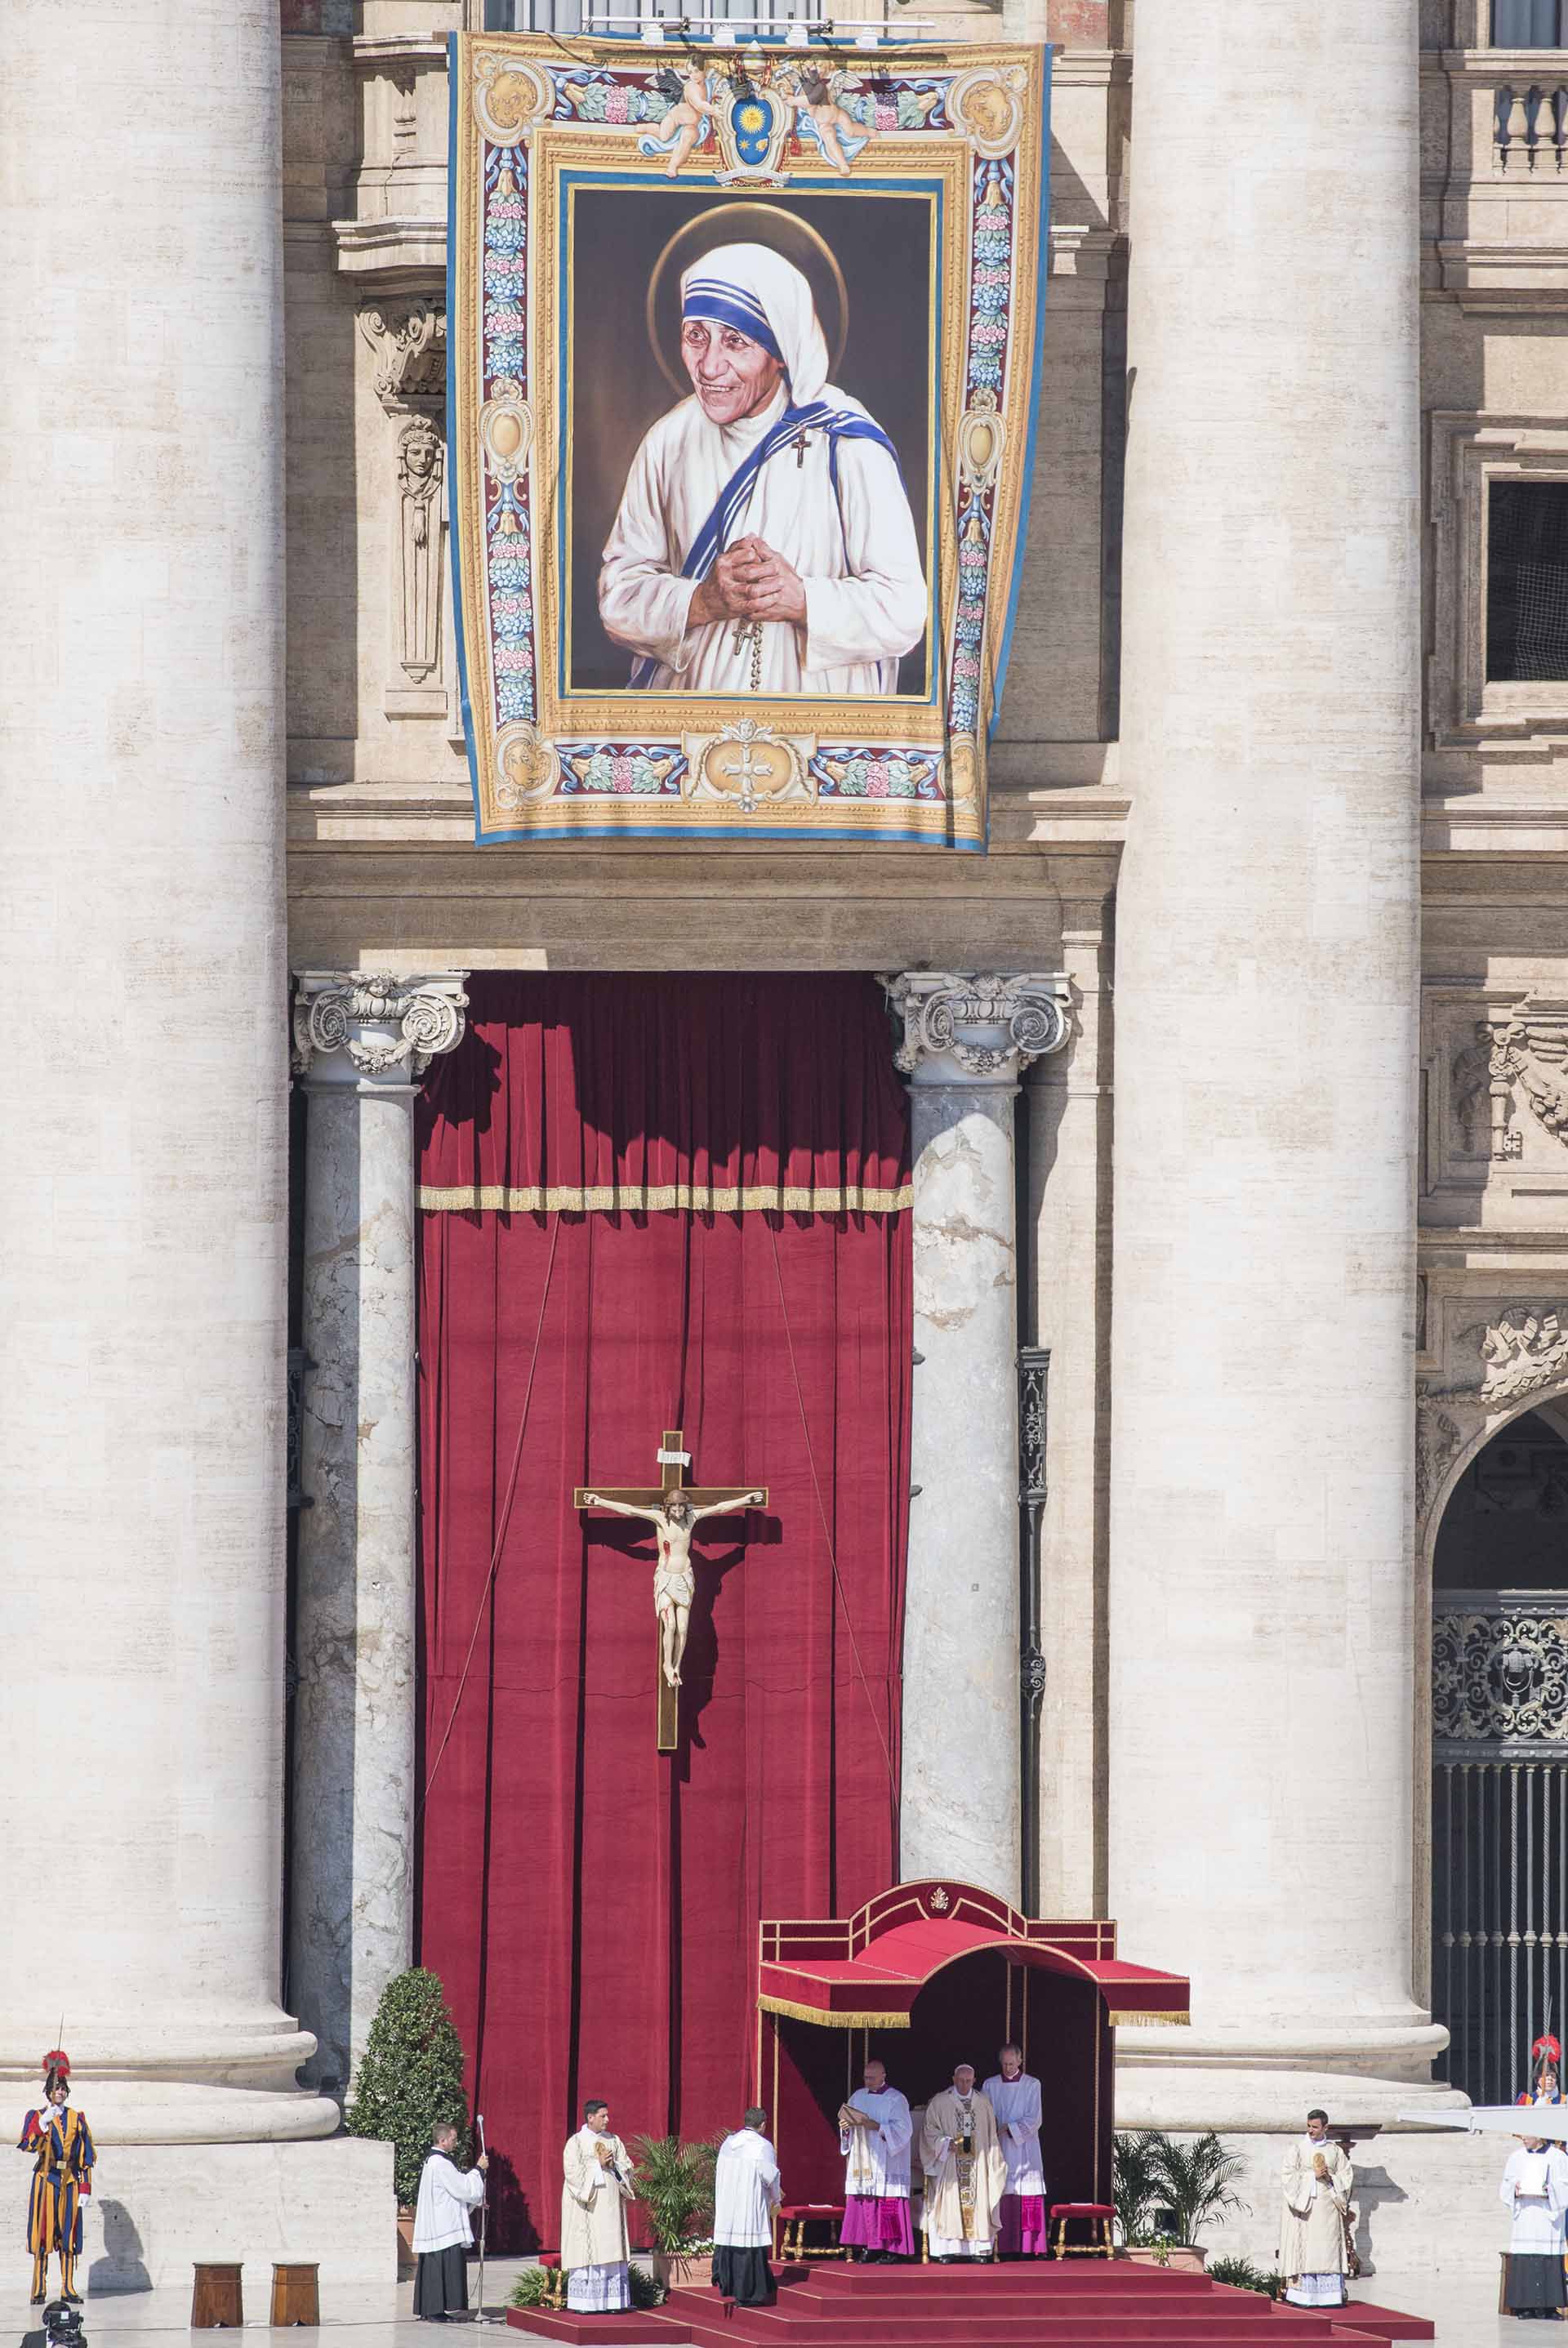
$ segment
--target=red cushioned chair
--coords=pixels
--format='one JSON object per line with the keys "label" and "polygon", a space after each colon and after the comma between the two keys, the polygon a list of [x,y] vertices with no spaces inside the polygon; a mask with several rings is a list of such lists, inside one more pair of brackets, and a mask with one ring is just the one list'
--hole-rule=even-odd
{"label": "red cushioned chair", "polygon": [[[1097,2255],[1109,2260],[1114,2253],[1110,2230],[1115,2209],[1110,2204],[1083,2201],[1053,2203],[1050,2211],[1053,2253],[1059,2258],[1076,2255]],[[1086,2222],[1091,2230],[1089,2241],[1071,2245],[1065,2240],[1068,2226],[1078,2219]]]}
{"label": "red cushioned chair", "polygon": [[[844,2205],[829,2202],[810,2202],[780,2205],[775,2211],[776,2241],[779,2228],[782,2228],[782,2245],[774,2254],[788,2260],[805,2260],[812,2258],[836,2258],[842,2255],[838,2238],[844,2215]],[[830,2240],[826,2248],[808,2249],[803,2239],[807,2225],[822,2224],[830,2228]]]}

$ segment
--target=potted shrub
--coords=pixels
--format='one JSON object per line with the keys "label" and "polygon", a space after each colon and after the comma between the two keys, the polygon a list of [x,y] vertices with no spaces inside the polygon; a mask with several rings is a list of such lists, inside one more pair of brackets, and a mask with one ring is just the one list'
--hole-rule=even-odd
{"label": "potted shrub", "polygon": [[1203,2225],[1244,2207],[1232,2187],[1243,2167],[1212,2130],[1189,2143],[1177,2142],[1160,2130],[1117,2136],[1114,2141],[1114,2195],[1124,2246],[1121,2255],[1137,2263],[1152,2264],[1181,2271],[1204,2271],[1208,2252],[1195,2239]]}
{"label": "potted shrub", "polygon": [[655,2240],[652,2264],[655,2280],[666,2290],[711,2283],[712,2256],[711,2229],[717,2144],[710,2141],[690,2142],[666,2136],[637,2138],[638,2164],[636,2180],[637,2196],[647,2213]]}
{"label": "potted shrub", "polygon": [[463,2080],[463,2053],[438,1975],[418,1967],[392,1977],[382,1993],[344,2116],[348,2133],[394,2145],[394,2181],[400,2243],[411,2260],[414,2212],[421,2169],[436,2124],[448,2121],[459,2130],[454,2157],[462,2166],[468,2159],[469,2119]]}

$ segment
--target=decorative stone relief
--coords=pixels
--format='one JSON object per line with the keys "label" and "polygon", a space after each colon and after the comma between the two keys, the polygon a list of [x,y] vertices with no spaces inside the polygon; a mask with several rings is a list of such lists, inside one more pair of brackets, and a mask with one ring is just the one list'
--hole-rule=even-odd
{"label": "decorative stone relief", "polygon": [[1501,1162],[1522,1154],[1522,1138],[1512,1119],[1520,1095],[1544,1132],[1568,1148],[1568,999],[1531,995],[1480,1025],[1477,1035],[1487,1039],[1492,1159]]}
{"label": "decorative stone relief", "polygon": [[1061,1048],[1068,1037],[1070,989],[1065,974],[908,972],[882,978],[894,1017],[903,1021],[903,1035],[894,1054],[896,1066],[913,1075],[927,1061],[946,1060],[969,1078],[983,1079],[1001,1073],[1020,1074],[1038,1059]]}
{"label": "decorative stone relief", "polygon": [[1477,1335],[1483,1371],[1480,1400],[1488,1410],[1511,1403],[1568,1376],[1568,1332],[1560,1325],[1557,1308],[1524,1305],[1509,1308],[1498,1321],[1464,1334]]}
{"label": "decorative stone relief", "polygon": [[1450,1295],[1432,1307],[1433,1349],[1442,1367],[1442,1382],[1422,1381],[1417,1387],[1415,1481],[1418,1522],[1426,1521],[1456,1458],[1494,1433],[1532,1396],[1568,1389],[1568,1301],[1488,1301],[1483,1320],[1469,1317],[1475,1308],[1470,1297]]}
{"label": "decorative stone relief", "polygon": [[358,313],[359,328],[376,357],[375,393],[388,414],[416,408],[435,417],[444,409],[447,358],[447,314],[444,305],[423,297],[399,304],[366,305]]}
{"label": "decorative stone relief", "polygon": [[422,685],[439,664],[443,516],[444,449],[438,430],[428,417],[418,416],[405,425],[399,436],[397,456],[401,520],[400,543],[401,570],[400,665],[410,684]]}
{"label": "decorative stone relief", "polygon": [[1441,1408],[1439,1398],[1418,1390],[1416,1423],[1416,1509],[1418,1520],[1426,1518],[1449,1465],[1462,1447],[1464,1437],[1455,1419]]}
{"label": "decorative stone relief", "polygon": [[328,1074],[317,1063],[336,1058],[346,1080],[398,1078],[412,1085],[422,1076],[433,1056],[454,1048],[463,1035],[468,1000],[458,973],[402,978],[362,972],[300,973],[294,1012],[294,1065],[296,1074]]}

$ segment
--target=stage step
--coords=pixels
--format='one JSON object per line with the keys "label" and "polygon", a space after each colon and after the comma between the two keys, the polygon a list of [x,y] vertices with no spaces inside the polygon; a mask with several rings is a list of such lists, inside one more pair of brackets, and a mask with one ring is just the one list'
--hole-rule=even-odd
{"label": "stage step", "polygon": [[636,2319],[514,2312],[510,2321],[520,2329],[579,2348],[603,2342],[655,2341],[668,2348],[871,2348],[892,2341],[901,2348],[1391,2348],[1394,2342],[1433,2339],[1431,2323],[1359,2302],[1342,2311],[1292,2310],[1195,2275],[1133,2267],[1126,2262],[986,2270],[931,2267],[783,2271],[777,2302],[768,2309],[731,2309],[710,2289],[676,2290],[661,2311]]}

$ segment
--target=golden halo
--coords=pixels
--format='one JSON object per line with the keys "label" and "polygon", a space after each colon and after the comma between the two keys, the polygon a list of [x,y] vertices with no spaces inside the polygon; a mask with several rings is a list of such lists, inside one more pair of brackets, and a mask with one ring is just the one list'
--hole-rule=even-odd
{"label": "golden halo", "polygon": [[692,217],[667,240],[651,272],[646,304],[649,344],[664,377],[682,398],[691,393],[691,384],[680,355],[679,283],[684,272],[708,252],[722,244],[743,241],[766,245],[799,268],[810,285],[829,352],[829,376],[835,379],[843,355],[849,326],[849,298],[841,269],[821,232],[797,216],[759,201],[726,201]]}

